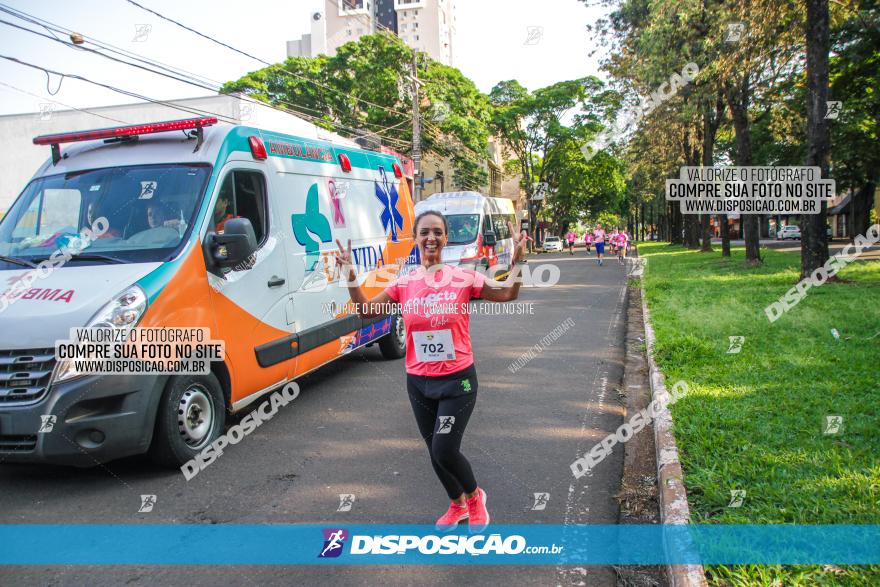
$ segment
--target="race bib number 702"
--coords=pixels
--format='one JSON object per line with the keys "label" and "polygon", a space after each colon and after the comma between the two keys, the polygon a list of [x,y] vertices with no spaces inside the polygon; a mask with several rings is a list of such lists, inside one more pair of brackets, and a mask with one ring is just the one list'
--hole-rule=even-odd
{"label": "race bib number 702", "polygon": [[455,360],[455,353],[452,338],[451,330],[447,329],[446,330],[424,331],[416,331],[412,332],[413,342],[417,360],[421,362],[433,362]]}

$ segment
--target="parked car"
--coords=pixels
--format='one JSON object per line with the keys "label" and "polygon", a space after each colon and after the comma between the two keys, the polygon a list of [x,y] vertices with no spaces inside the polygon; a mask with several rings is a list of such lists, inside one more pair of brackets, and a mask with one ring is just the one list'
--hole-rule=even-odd
{"label": "parked car", "polygon": [[550,236],[545,239],[543,246],[543,250],[546,252],[563,252],[563,247],[562,240],[557,236]]}
{"label": "parked car", "polygon": [[778,232],[777,230],[776,239],[779,240],[795,239],[799,240],[801,237],[801,233],[800,228],[796,225],[787,225],[782,227]]}

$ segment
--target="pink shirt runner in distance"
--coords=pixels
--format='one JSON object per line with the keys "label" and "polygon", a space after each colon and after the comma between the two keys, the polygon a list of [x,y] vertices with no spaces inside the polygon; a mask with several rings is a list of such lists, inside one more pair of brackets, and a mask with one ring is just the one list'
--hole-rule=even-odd
{"label": "pink shirt runner in distance", "polygon": [[[483,275],[472,270],[443,264],[437,269],[426,270],[420,267],[410,274],[399,278],[384,290],[393,301],[400,303],[407,336],[406,363],[406,373],[422,376],[441,376],[460,371],[473,364],[473,355],[469,330],[469,315],[467,305],[470,299],[480,299],[485,279]],[[451,330],[455,360],[424,362],[417,361],[413,340],[412,332],[443,330]]]}

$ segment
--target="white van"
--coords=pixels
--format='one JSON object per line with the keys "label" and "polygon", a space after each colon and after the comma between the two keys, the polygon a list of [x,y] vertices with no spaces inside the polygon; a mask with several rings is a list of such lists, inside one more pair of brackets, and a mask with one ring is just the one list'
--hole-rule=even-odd
{"label": "white van", "polygon": [[451,265],[457,265],[486,268],[509,265],[513,242],[508,225],[509,221],[516,231],[518,225],[512,200],[504,198],[487,197],[471,191],[435,193],[414,206],[416,215],[429,209],[443,213],[448,225],[448,241],[442,252],[442,261]]}
{"label": "white van", "polygon": [[[57,463],[85,466],[148,451],[157,461],[175,467],[189,460],[223,433],[226,414],[239,412],[266,393],[361,346],[378,342],[385,357],[399,358],[405,355],[405,333],[398,315],[367,321],[342,310],[350,295],[334,271],[335,240],[351,241],[359,274],[396,270],[391,266],[415,262],[412,238],[413,204],[398,158],[360,149],[356,145],[294,117],[265,108],[255,126],[218,123],[217,118],[200,118],[38,137],[33,142],[51,147],[52,158],[40,167],[0,223],[0,461]],[[210,375],[83,375],[70,360],[55,359],[55,341],[68,339],[71,328],[97,325],[122,330],[138,327],[209,327],[212,338],[225,342],[225,360],[212,362]],[[107,220],[107,230],[77,254],[59,256],[99,216]],[[374,296],[384,284],[381,280],[366,289]]]}

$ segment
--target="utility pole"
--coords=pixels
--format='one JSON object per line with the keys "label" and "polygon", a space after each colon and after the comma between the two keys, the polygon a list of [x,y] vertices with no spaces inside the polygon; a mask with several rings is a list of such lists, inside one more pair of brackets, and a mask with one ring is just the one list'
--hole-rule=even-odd
{"label": "utility pole", "polygon": [[413,131],[412,158],[414,166],[414,174],[413,198],[414,202],[420,201],[421,197],[421,125],[420,120],[419,87],[420,83],[418,79],[417,70],[417,52],[413,49],[412,66],[411,74],[413,85]]}

